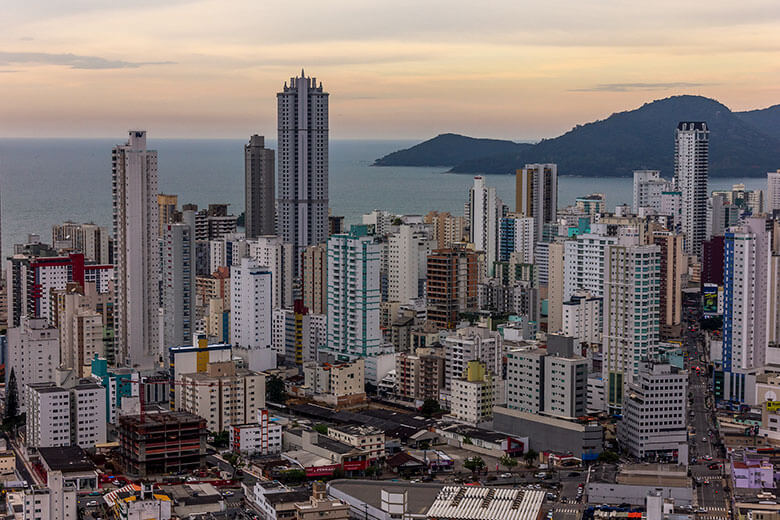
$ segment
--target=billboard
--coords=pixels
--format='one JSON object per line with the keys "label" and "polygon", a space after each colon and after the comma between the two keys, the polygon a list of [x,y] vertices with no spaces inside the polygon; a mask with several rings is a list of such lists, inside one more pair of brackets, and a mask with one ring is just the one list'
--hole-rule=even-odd
{"label": "billboard", "polygon": [[715,284],[704,284],[702,292],[702,296],[703,302],[702,307],[704,315],[709,315],[718,314],[718,286]]}

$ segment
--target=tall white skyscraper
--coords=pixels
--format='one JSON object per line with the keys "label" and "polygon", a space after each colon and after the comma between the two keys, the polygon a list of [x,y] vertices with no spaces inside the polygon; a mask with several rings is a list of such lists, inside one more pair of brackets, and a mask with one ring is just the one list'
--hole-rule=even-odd
{"label": "tall white skyscraper", "polygon": [[534,217],[536,226],[534,237],[537,242],[544,240],[544,224],[556,222],[557,210],[557,164],[526,164],[524,168],[516,171],[516,212],[524,217]]}
{"label": "tall white skyscraper", "polygon": [[328,289],[327,324],[328,332],[327,351],[346,359],[376,355],[381,347],[380,316],[380,247],[371,236],[361,235],[365,228],[361,226],[354,226],[349,234],[333,235],[328,242],[328,268],[327,277]]}
{"label": "tall white skyscraper", "polygon": [[291,308],[293,304],[293,265],[295,261],[292,244],[283,242],[280,236],[274,235],[260,236],[248,241],[248,253],[251,258],[255,259],[258,265],[266,266],[271,270],[273,286],[272,293],[272,302],[273,308]]}
{"label": "tall white skyscraper", "polygon": [[767,172],[767,212],[771,214],[776,209],[780,209],[780,168],[776,172]]}
{"label": "tall white skyscraper", "polygon": [[113,229],[115,240],[115,252],[114,256],[116,277],[115,334],[118,362],[144,369],[153,368],[160,354],[157,350],[159,342],[158,322],[159,296],[159,274],[158,207],[157,203],[158,183],[157,152],[146,148],[146,131],[129,131],[128,143],[114,147],[112,153]]}
{"label": "tall white skyscraper", "polygon": [[603,361],[602,370],[608,406],[611,410],[621,410],[625,384],[633,381],[638,372],[640,360],[648,355],[658,342],[660,331],[660,247],[656,245],[609,245],[605,253],[603,307]]}
{"label": "tall white skyscraper", "polygon": [[231,292],[231,315],[230,340],[234,345],[249,349],[272,348],[272,274],[270,269],[259,265],[255,260],[248,258],[242,258],[240,264],[231,267],[231,278],[230,282]]}
{"label": "tall white skyscraper", "polygon": [[742,225],[732,227],[725,233],[724,248],[724,294],[722,360],[723,374],[715,373],[715,398],[745,402],[753,399],[746,387],[746,372],[765,365],[769,331],[769,271],[771,250],[769,234],[766,230],[766,220],[760,217],[753,217],[745,220]]}
{"label": "tall white skyscraper", "polygon": [[195,299],[194,232],[189,224],[165,224],[164,231],[162,261],[163,265],[162,274],[163,300],[162,305],[164,314],[162,349],[187,344],[192,341],[192,335],[195,331]]}
{"label": "tall white skyscraper", "polygon": [[306,77],[302,69],[300,77],[293,77],[277,95],[278,107],[278,175],[277,218],[278,232],[285,241],[293,244],[295,257],[294,276],[299,276],[301,255],[305,247],[325,242],[328,236],[328,119],[328,93],[324,92],[322,84],[317,84],[316,78]]}
{"label": "tall white skyscraper", "polygon": [[677,127],[675,137],[675,181],[677,190],[681,191],[682,215],[682,230],[685,235],[685,251],[689,254],[699,256],[701,252],[701,243],[706,237],[708,185],[708,168],[709,131],[706,122],[680,122]]}
{"label": "tall white skyscraper", "polygon": [[498,258],[498,220],[501,215],[501,201],[497,198],[495,188],[486,186],[484,177],[477,175],[474,179],[474,184],[470,191],[469,205],[470,227],[470,240],[477,250],[485,252],[485,259],[488,275],[492,276],[495,262]]}

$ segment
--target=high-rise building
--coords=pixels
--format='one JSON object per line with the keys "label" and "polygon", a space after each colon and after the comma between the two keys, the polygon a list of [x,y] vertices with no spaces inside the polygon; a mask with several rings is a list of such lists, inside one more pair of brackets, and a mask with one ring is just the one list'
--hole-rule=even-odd
{"label": "high-rise building", "polygon": [[780,168],[776,172],[767,172],[767,196],[766,198],[767,212],[771,214],[775,210],[780,210]]}
{"label": "high-rise building", "polygon": [[14,373],[17,384],[17,391],[20,398],[20,411],[25,411],[26,399],[23,389],[27,385],[54,381],[54,371],[60,364],[60,347],[58,330],[48,325],[45,319],[37,318],[33,319],[23,315],[19,327],[9,328],[7,334],[7,353],[5,375],[7,386],[11,373]]}
{"label": "high-rise building", "polygon": [[161,238],[164,234],[165,226],[176,222],[180,220],[180,215],[178,215],[178,195],[158,194],[157,196],[158,210],[158,234]]}
{"label": "high-rise building", "polygon": [[248,258],[242,258],[240,265],[232,266],[230,283],[231,291],[230,315],[231,319],[230,335],[231,341],[234,345],[249,349],[271,348],[272,342],[272,274],[270,269],[259,265],[255,260]]}
{"label": "high-rise building", "polygon": [[526,164],[524,168],[516,171],[516,213],[525,217],[533,217],[536,226],[534,235],[536,242],[544,239],[544,224],[555,223],[557,212],[557,164]]}
{"label": "high-rise building", "polygon": [[509,262],[510,254],[514,252],[519,254],[521,262],[530,264],[534,263],[535,228],[534,219],[530,217],[507,216],[500,219],[499,234],[499,245],[498,260],[502,262]]}
{"label": "high-rise building", "polygon": [[661,193],[671,190],[672,186],[671,182],[660,177],[660,171],[654,170],[637,170],[633,172],[633,203],[632,210],[635,215],[639,214],[640,208],[650,209],[657,213],[661,213]]}
{"label": "high-rise building", "polygon": [[486,186],[484,177],[477,175],[474,179],[474,184],[470,191],[469,204],[470,228],[470,241],[478,251],[484,252],[487,274],[491,277],[494,269],[494,263],[498,258],[498,220],[502,213],[500,201],[497,197],[495,188]]}
{"label": "high-rise building", "polygon": [[424,296],[424,282],[426,278],[427,258],[434,247],[434,243],[427,230],[418,226],[404,224],[399,227],[399,232],[390,235],[389,239],[388,280],[388,300],[405,303]]}
{"label": "high-rise building", "polygon": [[186,344],[191,341],[192,335],[196,330],[195,321],[196,293],[194,260],[193,255],[194,251],[193,230],[188,224],[165,224],[162,263],[163,261],[163,300],[162,304],[164,320],[163,325],[163,339],[162,352],[168,347]]}
{"label": "high-rise building", "polygon": [[601,343],[603,325],[602,314],[602,299],[593,297],[586,291],[577,291],[568,302],[563,303],[561,332],[566,336],[575,338],[578,342],[593,345]]}
{"label": "high-rise building", "polygon": [[622,412],[623,418],[618,425],[617,434],[621,443],[633,456],[641,459],[650,456],[672,456],[688,439],[686,407],[687,397],[688,373],[666,363],[645,360],[641,362],[637,377],[633,383],[628,384]]}
{"label": "high-rise building", "polygon": [[730,228],[725,237],[724,250],[724,297],[722,359],[722,371],[716,371],[714,381],[716,398],[744,402],[753,398],[746,391],[746,373],[765,364],[769,330],[769,288],[770,242],[765,220],[760,217],[751,217],[741,225]]}
{"label": "high-rise building", "polygon": [[579,290],[585,290],[595,297],[602,297],[604,289],[604,283],[605,253],[608,246],[617,243],[617,237],[589,233],[579,235],[573,240],[567,240],[564,245],[564,279],[563,300],[567,301]]}
{"label": "high-rise building", "polygon": [[443,339],[445,358],[445,366],[444,385],[447,391],[452,391],[452,381],[462,375],[466,370],[469,361],[479,361],[485,364],[486,368],[494,374],[499,374],[503,373],[502,362],[504,354],[503,339],[500,333],[481,327],[463,327],[446,335]]}
{"label": "high-rise building", "polygon": [[455,418],[468,424],[475,426],[492,419],[494,406],[501,398],[497,396],[498,390],[494,374],[486,368],[485,364],[479,361],[469,361],[465,371],[452,379],[451,413]]}
{"label": "high-rise building", "polygon": [[611,410],[619,410],[622,406],[625,383],[633,382],[638,370],[638,361],[647,356],[658,343],[660,330],[659,320],[660,294],[660,247],[656,245],[611,245],[606,249],[604,270],[603,317],[603,359],[602,372],[606,387],[607,405]]}
{"label": "high-rise building", "polygon": [[661,327],[675,327],[681,324],[682,310],[682,274],[688,268],[683,252],[683,235],[662,231],[655,231],[653,235],[653,243],[660,247],[660,306],[659,311]]}
{"label": "high-rise building", "polygon": [[275,175],[274,150],[265,148],[263,136],[252,135],[248,144],[244,146],[245,162],[245,221],[246,237],[251,239],[263,235],[272,235],[276,233],[275,216]]}
{"label": "high-rise building", "polygon": [[373,237],[365,234],[366,226],[353,226],[348,234],[334,235],[328,241],[328,270],[327,274],[328,288],[327,322],[328,332],[327,351],[343,358],[351,359],[376,355],[380,350],[382,339],[379,323],[380,301],[379,273],[380,267],[380,249]]}
{"label": "high-rise building", "polygon": [[272,308],[290,307],[293,305],[292,287],[293,283],[293,268],[296,260],[293,256],[293,245],[285,242],[278,235],[263,235],[248,241],[248,253],[259,265],[265,266],[271,270],[273,287],[272,294]]}
{"label": "high-rise building", "polygon": [[325,314],[327,310],[327,244],[319,244],[306,247],[303,253],[302,269],[303,305],[309,309],[313,314]]}
{"label": "high-rise building", "polygon": [[437,249],[452,248],[453,244],[463,242],[466,228],[464,216],[454,216],[447,212],[442,212],[432,211],[424,216],[424,222],[432,226],[433,232],[433,237],[437,244]]}
{"label": "high-rise building", "polygon": [[689,254],[698,256],[701,251],[701,243],[706,239],[706,222],[707,214],[709,130],[706,122],[680,122],[677,127],[675,137],[675,182],[677,189],[681,191],[682,197],[682,229],[685,235],[685,251]]}
{"label": "high-rise building", "polygon": [[455,249],[434,250],[428,258],[427,265],[427,318],[431,324],[442,329],[453,329],[457,325],[459,313],[477,308],[479,269],[478,253],[462,247]]}
{"label": "high-rise building", "polygon": [[113,222],[115,242],[115,320],[118,361],[127,365],[145,369],[154,367],[159,354],[156,350],[159,343],[158,321],[159,295],[159,261],[157,189],[158,176],[156,151],[146,149],[146,131],[130,131],[128,143],[114,147],[112,154]]}
{"label": "high-rise building", "polygon": [[547,248],[548,254],[548,280],[547,284],[548,292],[548,332],[556,332],[561,330],[563,325],[563,313],[565,278],[565,266],[564,255],[565,245],[559,242],[549,243]]}
{"label": "high-rise building", "polygon": [[321,83],[317,84],[316,78],[306,77],[302,69],[300,77],[293,77],[277,95],[278,107],[278,222],[278,232],[285,241],[293,244],[295,257],[294,276],[299,276],[301,254],[306,246],[324,243],[328,236],[328,142],[328,94],[324,91]]}

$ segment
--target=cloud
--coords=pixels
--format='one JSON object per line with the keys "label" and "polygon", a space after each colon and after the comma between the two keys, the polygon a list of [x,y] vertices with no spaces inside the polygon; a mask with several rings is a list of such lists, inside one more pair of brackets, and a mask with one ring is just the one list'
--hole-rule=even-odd
{"label": "cloud", "polygon": [[640,91],[668,90],[682,88],[693,88],[713,85],[713,83],[674,82],[660,82],[656,83],[616,83],[598,84],[594,86],[568,90],[572,92],[617,92]]}
{"label": "cloud", "polygon": [[0,66],[10,64],[29,63],[49,65],[57,65],[66,66],[72,69],[101,70],[112,69],[135,68],[150,65],[158,65],[173,64],[174,62],[167,61],[153,62],[132,62],[121,60],[113,60],[97,56],[79,55],[69,53],[61,54],[30,52],[6,52],[0,51]]}

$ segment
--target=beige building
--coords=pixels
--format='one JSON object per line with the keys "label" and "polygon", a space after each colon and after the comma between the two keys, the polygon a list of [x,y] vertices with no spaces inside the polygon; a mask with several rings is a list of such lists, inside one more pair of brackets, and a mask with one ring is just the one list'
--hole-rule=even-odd
{"label": "beige building", "polygon": [[477,361],[470,361],[463,376],[452,380],[451,412],[454,417],[459,420],[475,426],[492,418],[498,391],[493,373],[488,372],[484,363]]}
{"label": "beige building", "polygon": [[158,229],[159,236],[163,236],[163,230],[166,225],[176,222],[176,217],[178,205],[178,195],[157,194],[159,218],[159,231]]}
{"label": "beige building", "polygon": [[424,222],[431,225],[433,229],[433,238],[436,242],[436,249],[448,249],[453,247],[453,244],[464,242],[467,234],[466,227],[465,218],[461,216],[454,216],[447,212],[432,211],[424,216]]}
{"label": "beige building", "polygon": [[660,261],[661,265],[660,276],[660,325],[662,329],[668,330],[680,325],[682,312],[682,276],[686,269],[686,258],[683,251],[683,235],[657,231],[653,233],[653,243],[661,247]]}
{"label": "beige building", "polygon": [[306,247],[303,252],[302,268],[303,292],[303,298],[304,306],[307,307],[310,313],[319,314],[325,314],[327,311],[327,244],[320,244]]}
{"label": "beige building", "polygon": [[[59,329],[62,367],[75,369],[78,377],[89,377],[91,372],[90,364],[95,355],[113,360],[113,345],[110,340],[109,330],[113,323],[113,313],[112,294],[99,294],[94,283],[86,283],[84,288],[75,283],[71,283],[63,290],[53,292],[51,300],[53,309],[51,309],[52,325]],[[108,347],[104,341],[104,337],[109,340]]]}
{"label": "beige building", "polygon": [[208,430],[215,432],[225,431],[229,426],[256,422],[259,411],[265,408],[265,375],[236,367],[233,361],[209,363],[206,372],[187,373],[180,376],[181,383],[178,387],[181,398],[181,409],[199,416],[206,420]]}
{"label": "beige building", "polygon": [[563,322],[564,268],[564,243],[551,243],[548,247],[548,324],[547,332],[557,332],[562,330]]}
{"label": "beige building", "polygon": [[303,368],[305,380],[305,392],[315,400],[333,406],[345,406],[364,402],[366,398],[365,393],[365,364],[363,358],[351,362],[337,364],[309,362],[304,363]]}
{"label": "beige building", "polygon": [[308,502],[298,503],[294,503],[295,511],[295,520],[348,520],[350,517],[349,513],[350,505],[340,501],[328,498],[326,491],[326,485],[322,482],[315,482],[312,487],[312,495]]}
{"label": "beige building", "polygon": [[439,392],[444,388],[445,372],[445,362],[443,348],[439,347],[419,347],[412,353],[399,353],[396,358],[396,371],[398,383],[398,393],[400,397],[411,400],[424,401],[428,399],[439,400]]}
{"label": "beige building", "polygon": [[329,427],[327,435],[331,438],[337,440],[353,447],[362,449],[367,453],[369,462],[385,456],[385,435],[383,431],[375,427],[366,425],[341,425]]}
{"label": "beige building", "polygon": [[5,476],[14,474],[16,466],[16,460],[14,452],[11,449],[6,451],[0,451],[0,479],[3,479]]}

